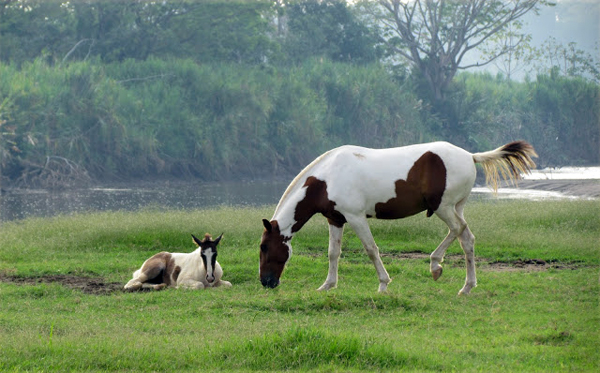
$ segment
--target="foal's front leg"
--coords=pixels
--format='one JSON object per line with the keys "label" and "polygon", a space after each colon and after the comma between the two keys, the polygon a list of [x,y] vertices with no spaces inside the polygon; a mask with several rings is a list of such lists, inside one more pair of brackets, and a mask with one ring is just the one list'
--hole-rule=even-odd
{"label": "foal's front leg", "polygon": [[341,244],[343,233],[343,227],[338,227],[330,223],[329,228],[329,245],[328,249],[329,265],[329,269],[327,277],[325,281],[322,286],[318,288],[319,291],[324,290],[328,290],[337,287],[338,275],[338,266],[339,258],[341,254]]}
{"label": "foal's front leg", "polygon": [[205,288],[205,286],[203,282],[194,280],[192,279],[185,279],[181,281],[178,281],[177,286],[178,290],[179,289],[200,290]]}

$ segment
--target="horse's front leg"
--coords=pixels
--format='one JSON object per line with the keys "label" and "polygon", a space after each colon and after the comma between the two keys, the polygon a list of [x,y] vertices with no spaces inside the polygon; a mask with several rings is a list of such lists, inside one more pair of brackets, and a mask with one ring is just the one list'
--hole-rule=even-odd
{"label": "horse's front leg", "polygon": [[180,281],[178,281],[177,286],[178,289],[199,290],[205,288],[205,284],[201,281],[199,281],[192,279],[184,279]]}
{"label": "horse's front leg", "polygon": [[343,233],[343,224],[340,228],[330,223],[329,226],[329,244],[328,248],[329,268],[328,274],[326,279],[324,283],[318,289],[319,291],[324,290],[328,290],[337,287],[338,275],[338,264],[341,253],[341,244]]}
{"label": "horse's front leg", "polygon": [[389,283],[392,281],[382,262],[379,254],[379,250],[374,240],[367,221],[365,217],[359,217],[355,219],[349,219],[346,217],[349,223],[355,231],[360,239],[369,257],[372,261],[378,274],[379,282],[379,292],[385,292]]}
{"label": "horse's front leg", "polygon": [[215,283],[211,286],[214,287],[219,287],[228,288],[232,287],[232,286],[231,282],[223,280],[217,280],[219,281],[215,281]]}

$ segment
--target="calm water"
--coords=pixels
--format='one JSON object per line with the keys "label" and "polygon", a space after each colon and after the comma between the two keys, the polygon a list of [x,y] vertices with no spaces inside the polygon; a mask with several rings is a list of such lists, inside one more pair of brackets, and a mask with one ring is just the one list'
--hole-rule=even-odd
{"label": "calm water", "polygon": [[9,221],[22,219],[29,217],[46,217],[64,214],[98,211],[113,211],[122,210],[133,211],[149,207],[156,208],[181,209],[196,209],[223,206],[254,206],[275,205],[289,183],[288,181],[263,181],[259,182],[201,183],[192,182],[158,183],[146,183],[137,186],[97,187],[82,189],[73,189],[61,191],[37,190],[13,190],[0,195],[0,221]]}
{"label": "calm water", "polygon": [[[254,206],[275,205],[289,183],[289,180],[218,183],[178,182],[145,183],[138,185],[110,186],[60,191],[36,190],[14,190],[0,195],[0,222],[23,219],[29,217],[46,217],[64,214],[97,211],[109,211],[124,210],[133,211],[149,207],[173,209],[196,209],[223,206]],[[535,170],[528,178],[535,179],[600,179],[600,167]],[[561,198],[571,198],[560,193],[540,190],[501,188],[496,198],[546,199]],[[484,199],[492,197],[490,190],[485,187],[473,188],[472,199]]]}

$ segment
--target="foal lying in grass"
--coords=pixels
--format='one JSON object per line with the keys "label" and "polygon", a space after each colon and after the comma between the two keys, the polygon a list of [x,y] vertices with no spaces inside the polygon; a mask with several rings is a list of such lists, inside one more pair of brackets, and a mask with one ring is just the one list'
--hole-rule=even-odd
{"label": "foal lying in grass", "polygon": [[206,287],[232,287],[230,282],[222,280],[223,271],[220,265],[216,260],[217,256],[217,246],[223,235],[213,241],[211,236],[207,233],[202,241],[192,235],[193,241],[199,248],[191,253],[178,253],[160,252],[145,261],[139,270],[134,272],[132,279],[124,286],[124,290],[133,291],[143,289],[161,290],[169,286],[187,289],[202,289]]}

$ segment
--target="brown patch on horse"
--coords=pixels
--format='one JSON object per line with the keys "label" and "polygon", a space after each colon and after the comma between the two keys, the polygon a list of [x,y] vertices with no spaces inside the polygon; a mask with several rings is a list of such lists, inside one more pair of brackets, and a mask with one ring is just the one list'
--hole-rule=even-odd
{"label": "brown patch on horse", "polygon": [[395,183],[395,192],[396,196],[384,203],[377,203],[375,207],[376,215],[377,219],[395,219],[402,218],[416,214],[427,209],[427,217],[430,217],[438,208],[441,202],[442,197],[446,187],[446,169],[442,159],[437,155],[431,152],[426,152],[414,163],[409,172],[406,180],[397,180]]}
{"label": "brown patch on horse", "polygon": [[181,272],[181,267],[176,265],[171,276],[172,278],[173,283],[177,283],[177,281],[178,277]]}
{"label": "brown patch on horse", "polygon": [[327,183],[310,175],[303,186],[307,188],[305,198],[297,204],[295,211],[294,218],[296,222],[292,227],[292,233],[297,232],[315,213],[320,213],[326,217],[331,225],[342,227],[346,222],[345,217],[339,212],[335,210],[335,202],[329,200],[327,190]]}
{"label": "brown patch on horse", "polygon": [[[175,266],[174,260],[172,257],[171,253],[165,252],[161,252],[156,254],[146,261],[140,270],[149,277],[145,282],[147,283],[158,284],[164,283],[169,286],[178,276],[181,270],[178,266]],[[172,277],[173,273],[175,275],[173,280]],[[175,271],[177,267],[180,271]]]}

